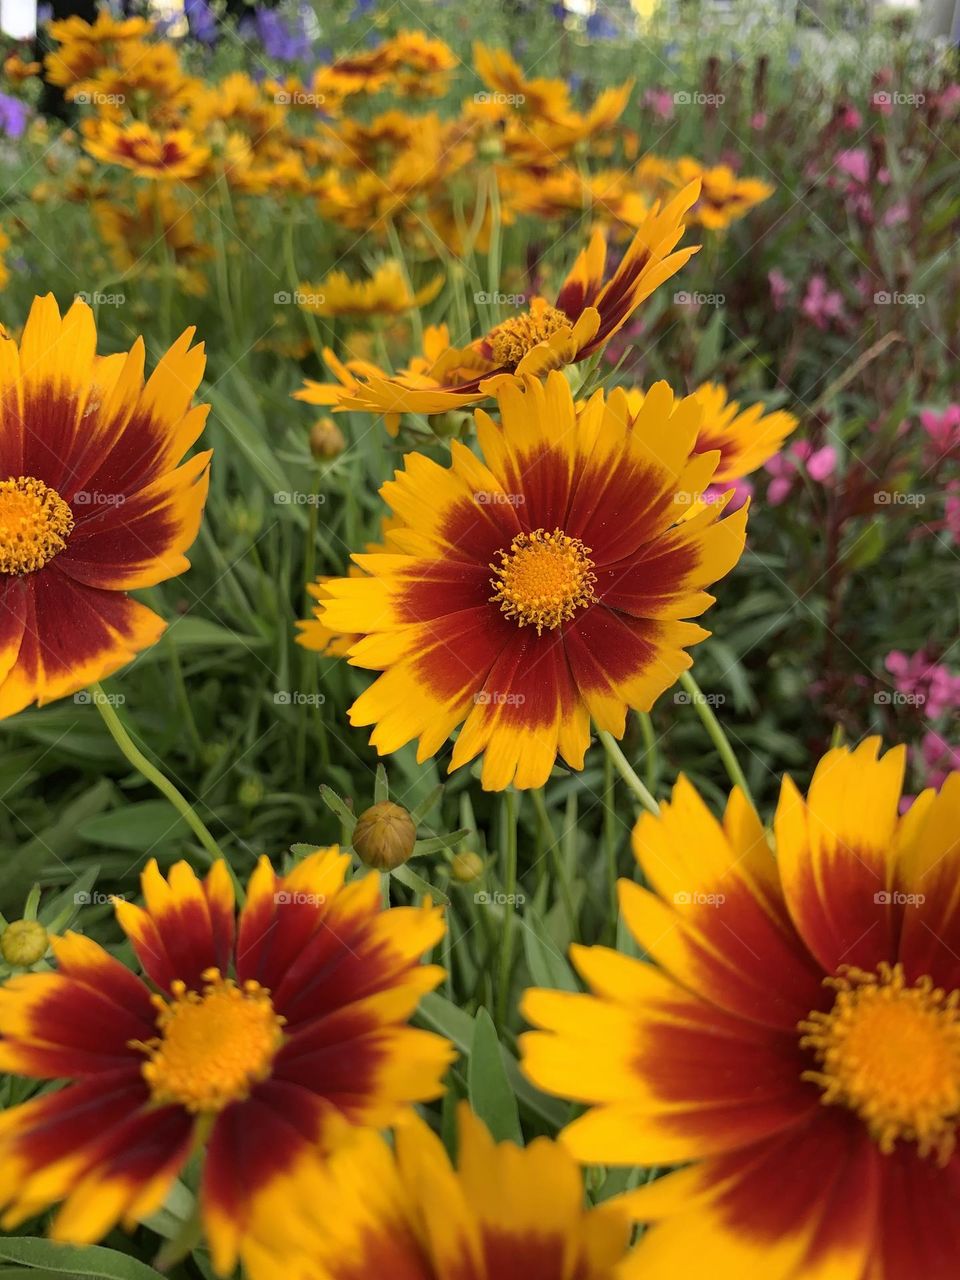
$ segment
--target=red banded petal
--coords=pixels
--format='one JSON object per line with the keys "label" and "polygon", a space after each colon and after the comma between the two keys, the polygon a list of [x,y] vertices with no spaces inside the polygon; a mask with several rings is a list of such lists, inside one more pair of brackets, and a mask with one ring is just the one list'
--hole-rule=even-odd
{"label": "red banded petal", "polygon": [[[186,570],[190,564],[183,553],[194,541],[200,524],[209,482],[209,463],[210,451],[196,455],[187,464],[129,497],[87,491],[90,505],[74,507],[75,512],[90,511],[88,517],[79,519],[65,551],[57,560],[58,567],[73,579],[95,587],[123,590],[152,586]],[[120,499],[97,504],[97,498]]]}
{"label": "red banded petal", "polygon": [[592,306],[601,290],[606,262],[606,245],[603,231],[599,227],[594,229],[587,247],[580,252],[557,295],[555,306],[572,320],[576,319],[587,306]]}
{"label": "red banded petal", "polygon": [[28,619],[32,614],[32,604],[31,600],[32,584],[29,576],[1,575],[0,580],[0,686],[17,661]]}
{"label": "red banded petal", "polygon": [[880,1208],[876,1225],[869,1278],[873,1280],[897,1280],[901,1277],[916,1276],[928,1280],[954,1280],[960,1255],[960,1158],[955,1154],[944,1168],[933,1159],[919,1157],[913,1144],[900,1145],[890,1156],[877,1156]]}
{"label": "red banded petal", "polygon": [[960,857],[960,773],[952,773],[945,781],[938,796],[919,797],[901,822],[898,834],[898,856],[895,888],[904,897],[898,956],[911,983],[926,974],[947,991],[960,987],[960,875],[957,870]]}
{"label": "red banded petal", "polygon": [[879,739],[868,739],[852,752],[842,748],[827,753],[818,765],[805,803],[788,777],[784,781],[775,821],[778,861],[788,909],[804,941],[827,972],[832,974],[841,963],[873,971],[879,961],[896,962],[896,934],[900,911],[893,910],[893,851],[905,756],[904,748],[895,748],[878,759]]}

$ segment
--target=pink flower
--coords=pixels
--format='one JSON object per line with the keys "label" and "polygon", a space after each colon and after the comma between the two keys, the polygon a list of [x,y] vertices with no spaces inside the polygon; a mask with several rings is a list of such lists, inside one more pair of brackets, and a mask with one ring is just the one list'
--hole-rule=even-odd
{"label": "pink flower", "polygon": [[716,501],[732,487],[734,491],[727,508],[731,512],[738,510],[753,496],[754,487],[750,480],[743,477],[720,484],[711,484],[705,491],[704,496],[707,501]]}
{"label": "pink flower", "polygon": [[830,290],[823,275],[814,274],[808,284],[806,294],[801,305],[801,313],[819,329],[825,331],[835,322],[840,326],[845,319],[842,295],[838,291]]}
{"label": "pink flower", "polygon": [[837,460],[836,449],[829,445],[815,451],[809,441],[799,440],[767,461],[765,468],[774,478],[768,487],[766,498],[768,504],[772,506],[782,505],[792,489],[797,476],[803,471],[817,483],[824,484],[835,472]]}
{"label": "pink flower", "polygon": [[870,176],[870,161],[867,152],[861,148],[840,151],[835,160],[835,164],[839,171],[852,178],[857,183],[864,186],[868,185]]}
{"label": "pink flower", "polygon": [[937,112],[942,115],[952,115],[960,106],[960,84],[953,83],[942,92],[934,97],[933,104]]}
{"label": "pink flower", "polygon": [[928,437],[929,450],[936,459],[960,453],[960,404],[952,403],[939,414],[931,410],[923,410],[919,415],[921,424]]}
{"label": "pink flower", "polygon": [[750,121],[751,127],[755,130],[762,130],[766,127],[767,121],[767,117],[766,113],[761,111],[754,114]]}
{"label": "pink flower", "polygon": [[857,130],[861,128],[863,122],[863,118],[861,114],[854,106],[847,104],[844,107],[840,115],[840,122],[842,127],[849,130]]}
{"label": "pink flower", "polygon": [[960,749],[951,746],[940,734],[931,730],[926,733],[921,742],[921,757],[926,770],[926,785],[940,788],[950,772],[960,769]]}
{"label": "pink flower", "polygon": [[792,291],[792,285],[779,269],[774,268],[768,274],[768,282],[770,290],[772,303],[775,311],[779,312],[783,309]]}
{"label": "pink flower", "polygon": [[908,220],[910,211],[909,203],[905,200],[899,200],[889,207],[882,219],[882,225],[885,227],[891,227],[902,224]]}
{"label": "pink flower", "polygon": [[837,461],[836,449],[832,445],[827,445],[809,455],[807,462],[807,471],[811,478],[819,483],[824,483],[835,473]]}
{"label": "pink flower", "polygon": [[900,694],[915,700],[917,705],[922,706],[926,717],[931,720],[937,719],[946,712],[960,706],[960,675],[955,675],[943,664],[932,662],[926,653],[922,650],[908,657],[903,651],[890,651],[884,660],[886,668],[894,678],[895,687]]}
{"label": "pink flower", "polygon": [[656,88],[646,89],[644,97],[644,105],[652,109],[656,117],[660,120],[668,120],[672,118],[674,113],[674,97],[668,90]]}

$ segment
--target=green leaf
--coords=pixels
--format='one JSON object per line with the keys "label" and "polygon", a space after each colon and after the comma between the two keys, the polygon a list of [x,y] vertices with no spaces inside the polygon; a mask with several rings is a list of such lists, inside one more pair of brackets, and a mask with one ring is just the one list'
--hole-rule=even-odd
{"label": "green leaf", "polygon": [[468,1088],[470,1102],[474,1113],[485,1123],[495,1141],[511,1140],[522,1146],[523,1140],[516,1099],[509,1083],[501,1054],[501,1048],[493,1022],[486,1009],[481,1008],[476,1015],[468,1067]]}
{"label": "green leaf", "polygon": [[390,874],[402,884],[422,897],[430,897],[434,902],[438,902],[445,906],[450,906],[450,899],[445,893],[412,870],[408,865],[401,865],[393,870]]}
{"label": "green leaf", "polygon": [[189,829],[173,807],[166,800],[150,800],[124,806],[115,810],[86,820],[78,825],[76,833],[82,839],[99,845],[148,852],[151,847],[170,844],[189,838]]}
{"label": "green leaf", "polygon": [[47,1273],[77,1277],[89,1277],[93,1280],[157,1280],[160,1273],[132,1256],[99,1246],[77,1247],[57,1243],[40,1238],[24,1237],[2,1237],[0,1241],[0,1260],[19,1264],[29,1269],[41,1269]]}
{"label": "green leaf", "polygon": [[551,940],[543,922],[532,907],[527,907],[520,921],[523,931],[523,943],[526,959],[534,984],[541,987],[577,992],[581,989],[567,961]]}

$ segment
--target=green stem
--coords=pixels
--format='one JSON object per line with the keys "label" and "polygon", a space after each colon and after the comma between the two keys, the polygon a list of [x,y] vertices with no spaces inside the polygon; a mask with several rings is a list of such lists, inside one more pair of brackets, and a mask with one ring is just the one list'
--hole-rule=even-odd
{"label": "green stem", "polygon": [[611,907],[610,926],[615,940],[619,908],[617,884],[618,879],[617,856],[617,817],[615,809],[615,782],[612,756],[607,752],[604,758],[603,840]]}
{"label": "green stem", "polygon": [[512,969],[512,959],[516,905],[517,873],[517,799],[515,791],[507,790],[503,797],[501,843],[504,859],[503,885],[505,898],[503,931],[501,945],[498,998],[497,1003],[497,1025],[501,1028],[505,1025]]}
{"label": "green stem", "polygon": [[608,731],[600,731],[598,736],[614,766],[642,806],[649,812],[655,815],[659,814],[659,805],[626,758],[616,739]]}
{"label": "green stem", "polygon": [[656,750],[656,738],[652,720],[649,712],[639,713],[639,719],[644,746],[644,763],[645,783],[651,793],[655,793],[657,782],[658,768]]}
{"label": "green stem", "polygon": [[539,821],[545,834],[547,845],[546,851],[552,864],[555,880],[559,887],[561,899],[571,938],[575,938],[577,934],[577,925],[575,909],[568,879],[561,855],[560,841],[556,834],[548,812],[543,788],[536,788],[531,793],[534,805]]}
{"label": "green stem", "polygon": [[742,790],[747,800],[755,807],[752,795],[744,774],[728,739],[719,721],[693,676],[688,671],[680,675],[680,683],[687,693],[722,760],[731,782]]}
{"label": "green stem", "polygon": [[128,761],[165,796],[190,827],[212,860],[226,859],[215,839],[189,803],[172,782],[151,763],[135,744],[122,723],[99,683],[90,686],[91,698],[112,737]]}

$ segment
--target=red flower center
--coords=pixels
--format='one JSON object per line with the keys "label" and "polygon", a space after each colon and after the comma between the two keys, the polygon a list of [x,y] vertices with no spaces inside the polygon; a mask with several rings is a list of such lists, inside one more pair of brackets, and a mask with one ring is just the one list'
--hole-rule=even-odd
{"label": "red flower center", "polygon": [[891,1154],[898,1139],[915,1141],[922,1156],[935,1152],[944,1164],[954,1149],[960,1112],[960,991],[944,992],[927,976],[908,986],[901,965],[880,964],[875,974],[847,967],[839,977],[825,980],[838,992],[830,1012],[813,1012],[800,1025],[802,1047],[814,1049],[820,1069],[804,1073],[804,1078],[821,1086],[825,1104],[844,1104],[859,1114],[884,1153]]}
{"label": "red flower center", "polygon": [[20,477],[0,481],[0,573],[21,576],[40,569],[64,549],[74,525],[74,518],[69,506],[56,491],[34,477]]}

